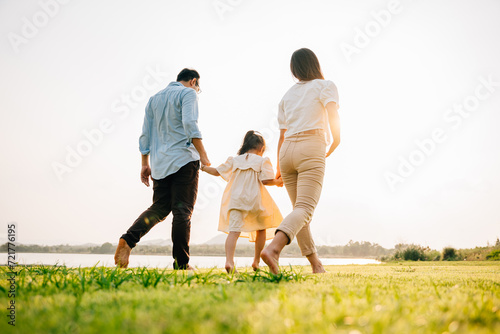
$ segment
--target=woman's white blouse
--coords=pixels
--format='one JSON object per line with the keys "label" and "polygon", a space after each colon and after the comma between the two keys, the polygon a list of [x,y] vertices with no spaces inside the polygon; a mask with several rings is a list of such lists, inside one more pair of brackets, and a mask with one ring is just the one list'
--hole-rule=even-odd
{"label": "woman's white blouse", "polygon": [[316,79],[311,81],[299,82],[290,88],[284,96],[279,104],[278,121],[280,129],[286,129],[285,138],[297,133],[304,131],[316,129],[323,129],[327,134],[329,139],[329,130],[326,106],[330,101],[339,104],[338,90],[336,86],[332,81],[319,79]]}

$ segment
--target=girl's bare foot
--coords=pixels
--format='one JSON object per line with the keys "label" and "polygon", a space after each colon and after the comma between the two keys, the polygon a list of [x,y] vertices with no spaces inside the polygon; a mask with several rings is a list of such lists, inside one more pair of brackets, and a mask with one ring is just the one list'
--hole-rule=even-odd
{"label": "girl's bare foot", "polygon": [[266,230],[258,230],[257,232],[256,230],[255,247],[254,260],[252,264],[252,267],[254,271],[258,271],[259,269],[260,259],[261,253],[264,247],[265,247],[266,237]]}
{"label": "girl's bare foot", "polygon": [[234,262],[233,264],[229,263],[227,263],[225,264],[225,268],[227,272],[227,273],[231,274],[234,273],[238,273],[238,272],[234,266]]}
{"label": "girl's bare foot", "polygon": [[279,268],[278,264],[279,256],[279,252],[271,250],[269,246],[263,250],[261,254],[261,257],[264,262],[268,265],[270,272],[276,275],[279,273]]}
{"label": "girl's bare foot", "polygon": [[255,260],[254,261],[252,264],[253,271],[258,271],[259,269],[259,261]]}

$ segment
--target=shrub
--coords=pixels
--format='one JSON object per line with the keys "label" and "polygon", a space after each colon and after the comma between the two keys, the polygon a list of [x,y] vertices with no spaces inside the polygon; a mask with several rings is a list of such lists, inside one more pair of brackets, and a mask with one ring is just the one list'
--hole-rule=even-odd
{"label": "shrub", "polygon": [[402,247],[398,245],[399,246],[394,255],[394,259],[398,259],[410,261],[423,261],[427,260],[426,254],[425,253],[427,249],[417,245],[406,245]]}
{"label": "shrub", "polygon": [[442,260],[445,261],[452,261],[457,260],[458,256],[456,249],[452,247],[447,247],[443,249],[442,256]]}
{"label": "shrub", "polygon": [[424,250],[420,247],[408,247],[410,248],[406,248],[403,252],[403,257],[405,260],[418,261],[422,261],[426,260],[425,254]]}
{"label": "shrub", "polygon": [[489,253],[486,257],[487,260],[500,260],[500,250],[496,249],[498,250],[494,250]]}

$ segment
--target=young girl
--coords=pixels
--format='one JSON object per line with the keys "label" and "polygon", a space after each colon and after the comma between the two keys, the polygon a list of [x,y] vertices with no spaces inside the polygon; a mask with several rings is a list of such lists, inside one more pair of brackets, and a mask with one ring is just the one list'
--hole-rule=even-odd
{"label": "young girl", "polygon": [[275,228],[282,222],[282,215],[264,185],[270,185],[282,186],[283,182],[279,179],[275,179],[272,165],[269,158],[263,158],[262,155],[265,150],[265,141],[261,135],[251,130],[246,133],[243,143],[236,157],[229,157],[225,163],[215,168],[202,165],[201,170],[215,176],[220,176],[229,183],[223,193],[218,230],[228,233],[225,245],[226,257],[225,268],[228,273],[236,271],[234,265],[234,255],[237,241],[239,236],[249,238],[251,242],[255,242],[255,256],[252,266],[254,270],[258,270],[261,251],[265,245],[265,241],[274,237]]}

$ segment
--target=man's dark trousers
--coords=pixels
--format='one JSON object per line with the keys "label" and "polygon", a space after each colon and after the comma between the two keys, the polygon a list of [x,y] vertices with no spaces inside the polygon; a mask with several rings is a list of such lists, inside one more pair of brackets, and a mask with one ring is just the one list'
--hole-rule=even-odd
{"label": "man's dark trousers", "polygon": [[166,177],[160,180],[153,179],[153,204],[145,211],[141,214],[125,234],[121,236],[131,248],[134,248],[139,241],[153,226],[162,221],[172,212],[173,216],[172,227],[172,238],[173,246],[172,253],[174,260],[174,268],[179,269],[185,269],[189,261],[189,246],[191,222],[191,218],[197,195],[200,161],[192,161],[180,168],[177,172]]}

